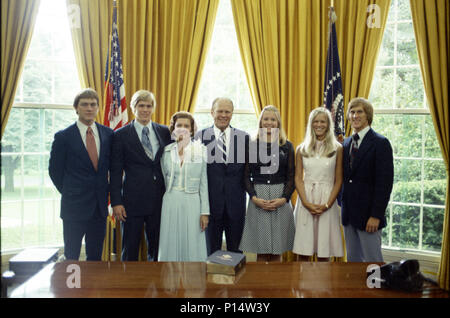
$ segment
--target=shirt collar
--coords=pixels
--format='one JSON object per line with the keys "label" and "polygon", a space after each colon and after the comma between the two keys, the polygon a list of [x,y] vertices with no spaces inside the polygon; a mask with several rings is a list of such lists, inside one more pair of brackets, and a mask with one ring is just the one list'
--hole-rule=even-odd
{"label": "shirt collar", "polygon": [[366,127],[357,133],[359,136],[358,144],[359,142],[359,145],[362,141],[364,137],[370,129],[372,127],[368,126]]}
{"label": "shirt collar", "polygon": [[137,131],[139,134],[139,135],[141,134],[144,127],[148,127],[151,132],[152,128],[152,121],[150,120],[148,124],[145,126],[137,121],[136,119],[134,122],[134,126]]}
{"label": "shirt collar", "polygon": [[[229,125],[224,131],[225,132],[226,140],[229,140],[231,129]],[[214,125],[214,132],[216,137],[218,138],[220,135],[222,131]]]}
{"label": "shirt collar", "polygon": [[93,124],[89,126],[83,123],[78,119],[76,123],[78,128],[83,135],[85,135],[88,128],[88,127],[92,127],[91,128],[93,132],[94,136],[98,135],[97,127],[94,121]]}

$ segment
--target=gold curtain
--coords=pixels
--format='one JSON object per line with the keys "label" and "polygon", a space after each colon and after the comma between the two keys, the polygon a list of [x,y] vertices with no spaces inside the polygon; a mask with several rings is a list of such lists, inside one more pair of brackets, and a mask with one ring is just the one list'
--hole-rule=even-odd
{"label": "gold curtain", "polygon": [[100,109],[96,119],[97,122],[103,123],[104,105],[103,106],[105,68],[107,59],[107,53],[111,28],[112,0],[98,0],[94,1],[88,0],[66,0],[67,5],[70,9],[71,31],[77,68],[81,86],[83,88],[89,87],[95,89],[99,95],[100,99]]}
{"label": "gold curtain", "polygon": [[9,115],[15,96],[17,85],[21,75],[31,40],[36,19],[40,3],[40,0],[2,0],[1,3],[1,133],[0,138],[2,137],[7,124]]}
{"label": "gold curtain", "polygon": [[440,145],[446,168],[447,174],[447,184],[446,201],[444,215],[443,236],[442,243],[440,264],[438,274],[438,282],[440,287],[448,291],[449,289],[450,273],[449,215],[449,196],[450,187],[449,178],[449,153],[450,149],[449,136],[449,83],[448,79],[450,68],[450,3],[446,0],[438,0],[434,1],[422,0],[410,0],[415,35],[422,76],[428,103],[439,145]]}
{"label": "gold curtain", "polygon": [[219,0],[151,0],[146,1],[119,1],[119,30],[123,61],[126,96],[130,98],[137,89],[147,89],[155,93],[157,105],[154,117],[155,121],[164,124],[168,124],[173,113],[180,110],[193,112],[200,82],[201,76],[212,34]]}

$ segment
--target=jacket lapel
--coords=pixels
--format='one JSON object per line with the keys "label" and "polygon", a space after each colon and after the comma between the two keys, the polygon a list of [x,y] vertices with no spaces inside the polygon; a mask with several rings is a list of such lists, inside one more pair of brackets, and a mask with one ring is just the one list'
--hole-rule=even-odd
{"label": "jacket lapel", "polygon": [[69,130],[70,134],[69,138],[73,141],[74,151],[79,154],[80,154],[80,158],[95,171],[94,167],[88,153],[85,145],[83,142],[80,131],[76,123],[71,126]]}
{"label": "jacket lapel", "polygon": [[101,125],[95,122],[99,136],[99,147],[100,147],[98,163],[98,170],[100,170],[100,168],[104,161],[105,153],[106,149],[104,149],[103,145],[105,145],[105,137],[103,133]]}

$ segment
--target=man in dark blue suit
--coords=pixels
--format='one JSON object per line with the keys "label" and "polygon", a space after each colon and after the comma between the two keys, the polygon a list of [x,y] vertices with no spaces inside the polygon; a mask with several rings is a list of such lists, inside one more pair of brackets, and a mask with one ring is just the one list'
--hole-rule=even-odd
{"label": "man in dark blue suit", "polygon": [[386,225],[385,213],[390,197],[393,185],[394,170],[393,165],[393,152],[389,140],[385,137],[377,133],[370,127],[373,117],[373,107],[369,101],[363,98],[353,98],[348,105],[347,116],[353,130],[353,135],[344,140],[344,156],[343,160],[344,168],[343,196],[342,201],[342,223],[344,227],[347,255],[347,260],[351,262],[383,262],[383,257],[381,251],[381,231]]}
{"label": "man in dark blue suit", "polygon": [[151,121],[151,117],[156,107],[156,103],[153,93],[145,90],[139,90],[134,94],[130,103],[136,118],[129,124],[115,131],[113,140],[111,160],[111,204],[115,217],[122,222],[122,261],[137,261],[139,254],[139,246],[141,238],[142,229],[144,225],[148,251],[147,260],[156,262],[158,255],[159,237],[162,199],[165,189],[164,181],[160,164],[160,159],[166,145],[172,141],[168,127]]}
{"label": "man in dark blue suit", "polygon": [[209,225],[206,231],[208,255],[222,248],[222,236],[225,231],[227,251],[239,252],[239,246],[244,226],[246,206],[246,193],[244,183],[244,173],[246,157],[246,150],[248,146],[249,135],[243,131],[229,126],[234,108],[232,101],[227,98],[218,98],[213,101],[211,112],[214,121],[214,125],[197,133],[196,138],[201,140],[208,148],[208,163],[207,168],[210,211]]}
{"label": "man in dark blue suit", "polygon": [[106,218],[108,214],[108,178],[113,130],[107,127],[94,122],[99,109],[99,99],[97,93],[92,89],[85,89],[76,96],[73,104],[78,116],[77,122],[67,128],[56,133],[54,139],[51,150],[49,164],[49,174],[56,188],[61,194],[61,208],[60,215],[63,221],[64,255],[66,259],[75,260],[79,259],[83,235],[85,239],[87,260],[101,260],[103,244],[106,228]]}

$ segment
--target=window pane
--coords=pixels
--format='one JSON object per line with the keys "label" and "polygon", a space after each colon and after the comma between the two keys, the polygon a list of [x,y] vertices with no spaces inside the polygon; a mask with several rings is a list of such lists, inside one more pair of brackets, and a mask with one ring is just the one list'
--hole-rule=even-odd
{"label": "window pane", "polygon": [[406,65],[419,64],[415,41],[414,32],[412,25],[412,22],[408,23],[399,23],[397,26],[397,65]]}
{"label": "window pane", "polygon": [[[405,115],[398,114],[394,118],[394,125],[388,128],[394,130],[393,135],[396,137],[391,141],[395,144],[394,151],[394,156],[401,157],[415,157],[419,158],[422,157],[422,128],[423,116]],[[411,138],[405,138],[405,136],[411,136]]]}
{"label": "window pane", "polygon": [[445,205],[445,201],[446,193],[445,194],[446,186],[446,181],[445,170],[443,161],[426,161],[424,168],[425,172],[424,189],[424,204]]}
{"label": "window pane", "polygon": [[392,69],[387,69],[377,68],[374,74],[374,78],[371,87],[369,99],[373,104],[374,108],[379,109],[389,109],[393,108],[394,84],[394,73]]}
{"label": "window pane", "polygon": [[[21,229],[23,220],[21,216],[22,204],[20,201],[6,203],[4,200],[5,193],[2,188],[1,218],[1,249],[2,251],[14,249],[22,247],[22,233]],[[9,198],[11,198],[10,193],[7,193]]]}
{"label": "window pane", "polygon": [[386,24],[385,31],[384,35],[383,36],[382,46],[381,46],[377,64],[377,66],[390,66],[394,65],[394,34],[395,24]]}
{"label": "window pane", "polygon": [[392,195],[393,200],[397,202],[412,203],[419,203],[421,196],[421,162],[417,160],[400,160],[396,159],[398,160],[394,160],[394,184],[393,188]]}
{"label": "window pane", "polygon": [[444,209],[424,207],[423,214],[423,232],[422,245],[424,249],[435,251],[441,251],[442,237],[443,226],[444,214]]}
{"label": "window pane", "polygon": [[17,152],[21,151],[22,147],[22,132],[21,128],[24,110],[12,107],[10,113],[7,124],[2,139],[1,146],[2,152]]}
{"label": "window pane", "polygon": [[40,5],[32,38],[22,74],[19,83],[19,90],[15,97],[15,102],[70,104],[73,97],[80,89],[80,84],[76,67],[74,54],[65,1],[57,0],[42,0]]}
{"label": "window pane", "polygon": [[[412,19],[411,15],[410,4],[410,0],[397,0],[397,20],[410,20]],[[396,1],[391,1],[394,2]]]}
{"label": "window pane", "polygon": [[396,92],[397,96],[396,101],[396,107],[401,109],[408,108],[424,108],[424,90],[421,76],[420,71],[418,66],[413,68],[400,68],[397,70],[396,85]]}
{"label": "window pane", "polygon": [[40,60],[42,61],[28,59],[25,63],[24,68],[22,75],[23,85],[24,85],[23,92],[23,102],[42,103],[48,103],[52,102],[51,96],[52,88],[52,79],[53,65],[50,61]]}
{"label": "window pane", "polygon": [[210,110],[212,102],[216,97],[222,96],[231,98],[234,104],[236,110],[245,110],[254,111],[249,90],[242,63],[238,44],[235,29],[231,7],[231,2],[223,0],[219,2],[216,20],[210,47],[203,72],[196,104],[196,111],[203,109]]}
{"label": "window pane", "polygon": [[420,209],[419,207],[407,206],[394,205],[393,210],[392,238],[392,246],[396,247],[411,248],[417,249],[419,244],[419,221]]}

